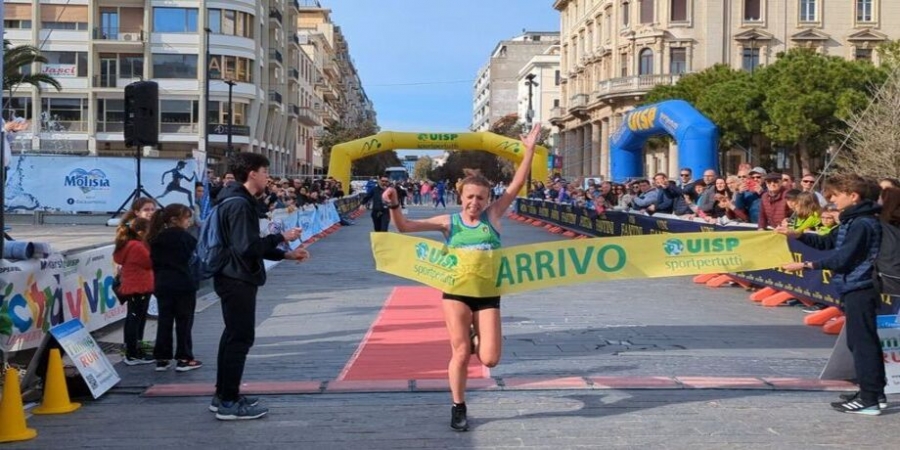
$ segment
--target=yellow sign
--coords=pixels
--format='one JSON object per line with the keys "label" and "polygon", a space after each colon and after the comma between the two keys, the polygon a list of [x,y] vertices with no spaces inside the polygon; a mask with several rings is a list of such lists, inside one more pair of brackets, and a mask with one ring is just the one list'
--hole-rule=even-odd
{"label": "yellow sign", "polygon": [[748,232],[685,233],[601,238],[540,243],[486,251],[452,249],[437,241],[391,233],[371,233],[372,248],[377,270],[415,281],[452,294],[482,297],[597,281],[753,271],[774,268],[792,261],[785,236],[770,232]]}
{"label": "yellow sign", "polygon": [[[339,144],[332,147],[328,175],[342,182],[346,189],[350,182],[352,161],[386,151],[398,149],[440,149],[481,150],[489,152],[518,164],[522,161],[524,146],[521,141],[488,132],[456,133],[409,133],[384,131],[375,135]],[[544,180],[548,177],[548,149],[537,145],[531,168],[531,179]],[[520,195],[525,196],[525,186]]]}

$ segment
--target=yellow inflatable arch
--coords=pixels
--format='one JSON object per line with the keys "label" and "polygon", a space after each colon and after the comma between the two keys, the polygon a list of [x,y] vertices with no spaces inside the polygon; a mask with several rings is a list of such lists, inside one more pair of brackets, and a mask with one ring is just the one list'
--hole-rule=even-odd
{"label": "yellow inflatable arch", "polygon": [[[384,131],[372,136],[332,146],[328,175],[341,182],[345,189],[349,189],[351,176],[351,161],[386,151],[401,149],[473,150],[483,150],[512,161],[517,164],[521,163],[524,144],[519,140],[487,132],[447,133],[417,133]],[[548,175],[548,150],[543,146],[536,147],[531,170],[531,178],[535,180],[545,180]]]}

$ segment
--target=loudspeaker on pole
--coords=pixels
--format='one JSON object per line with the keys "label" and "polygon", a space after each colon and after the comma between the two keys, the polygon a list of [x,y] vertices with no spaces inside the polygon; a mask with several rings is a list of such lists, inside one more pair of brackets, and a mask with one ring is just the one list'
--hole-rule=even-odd
{"label": "loudspeaker on pole", "polygon": [[140,81],[129,84],[125,88],[124,111],[125,115],[124,130],[125,145],[130,147],[153,146],[158,145],[159,125],[159,93],[158,83],[151,81]]}

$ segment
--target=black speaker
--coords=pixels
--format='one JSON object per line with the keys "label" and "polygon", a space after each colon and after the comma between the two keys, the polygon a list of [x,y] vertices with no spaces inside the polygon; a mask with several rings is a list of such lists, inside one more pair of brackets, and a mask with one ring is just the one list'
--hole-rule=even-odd
{"label": "black speaker", "polygon": [[158,93],[159,89],[157,83],[152,81],[139,81],[127,85],[124,90],[124,111],[125,115],[124,130],[125,146],[154,146],[158,144],[159,104]]}

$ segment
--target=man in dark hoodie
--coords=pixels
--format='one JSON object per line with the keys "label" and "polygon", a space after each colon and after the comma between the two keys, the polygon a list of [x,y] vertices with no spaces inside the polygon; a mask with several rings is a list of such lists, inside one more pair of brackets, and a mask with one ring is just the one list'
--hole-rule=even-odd
{"label": "man in dark hoodie", "polygon": [[834,409],[841,412],[873,416],[881,414],[881,408],[886,406],[884,388],[886,384],[882,348],[877,332],[876,318],[880,295],[874,286],[873,273],[873,263],[878,254],[881,243],[882,228],[876,216],[880,209],[877,203],[880,189],[876,182],[856,175],[837,175],[825,184],[825,192],[840,212],[840,225],[828,235],[823,236],[813,233],[799,233],[784,227],[776,228],[777,232],[796,238],[805,244],[821,250],[834,250],[830,256],[819,261],[791,263],[783,266],[784,271],[799,271],[805,269],[830,270],[833,274],[832,282],[840,295],[846,319],[847,344],[853,357],[859,392],[841,397],[845,401],[830,403]]}
{"label": "man in dark hoodie", "polygon": [[237,153],[230,161],[230,173],[234,174],[236,182],[223,188],[218,209],[219,228],[224,247],[228,249],[229,259],[213,278],[215,291],[221,300],[225,328],[219,343],[216,392],[209,407],[219,420],[236,420],[259,419],[269,411],[258,404],[258,399],[240,395],[240,386],[247,355],[255,340],[255,319],[257,290],[266,282],[266,273],[262,259],[277,261],[285,259],[303,261],[309,258],[309,253],[301,247],[288,252],[277,249],[279,244],[296,240],[300,235],[301,229],[295,228],[281,233],[260,237],[258,197],[267,186],[269,161],[265,156],[251,153]]}

